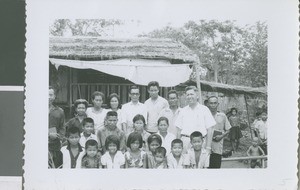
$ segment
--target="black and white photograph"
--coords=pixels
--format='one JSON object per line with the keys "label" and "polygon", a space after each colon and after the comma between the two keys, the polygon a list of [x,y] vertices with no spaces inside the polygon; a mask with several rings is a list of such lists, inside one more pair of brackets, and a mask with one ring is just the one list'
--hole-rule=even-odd
{"label": "black and white photograph", "polygon": [[268,63],[267,52],[267,24],[264,20],[243,24],[233,20],[220,21],[216,20],[189,20],[181,25],[173,26],[171,21],[161,26],[137,20],[105,19],[57,19],[50,24],[49,51],[49,168],[101,168],[115,169],[126,168],[156,169],[257,168],[267,168],[267,109],[267,67]]}
{"label": "black and white photograph", "polygon": [[[183,189],[295,189],[297,185],[297,89],[297,53],[288,45],[294,43],[297,28],[295,19],[288,22],[284,18],[293,16],[292,4],[277,0],[272,9],[269,2],[254,1],[180,1],[116,1],[49,1],[41,2],[30,0],[27,5],[25,100],[25,120],[23,183],[25,189]],[[284,12],[288,15],[280,16]]]}

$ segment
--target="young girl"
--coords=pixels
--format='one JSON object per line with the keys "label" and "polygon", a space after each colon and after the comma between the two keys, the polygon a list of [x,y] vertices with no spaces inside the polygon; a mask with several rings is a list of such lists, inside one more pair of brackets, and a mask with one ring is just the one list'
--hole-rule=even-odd
{"label": "young girl", "polygon": [[175,139],[176,139],[175,135],[171,134],[173,133],[168,132],[169,124],[168,118],[164,117],[160,117],[157,124],[158,126],[158,134],[161,136],[162,140],[162,148],[163,146],[166,150],[168,155],[170,153],[171,149],[171,142]]}
{"label": "young girl", "polygon": [[119,150],[120,148],[120,141],[117,135],[111,135],[107,137],[105,141],[106,152],[101,158],[102,167],[104,168],[111,169],[117,169],[124,168],[125,162],[125,158],[121,151]]}
{"label": "young girl", "polygon": [[92,139],[88,140],[87,140],[85,144],[85,150],[86,152],[82,159],[81,166],[81,168],[101,168],[101,164],[100,159],[101,157],[99,153],[98,152],[98,142],[96,140]]}
{"label": "young girl", "polygon": [[108,110],[104,109],[101,107],[104,100],[104,94],[101,92],[95,91],[92,95],[92,97],[93,107],[87,108],[86,113],[87,117],[89,117],[93,119],[94,121],[94,125],[96,132],[101,128],[105,127],[104,126],[104,121],[107,111]]}
{"label": "young girl", "polygon": [[118,115],[118,119],[117,126],[121,131],[122,129],[122,124],[121,126],[122,121],[121,114],[121,107],[120,98],[117,93],[112,93],[108,98],[108,99],[107,103],[108,107],[107,111],[116,111]]}
{"label": "young girl", "polygon": [[[231,142],[232,150],[235,151],[238,149],[239,145],[239,140],[242,136],[242,134],[239,125],[240,127],[240,122],[239,118],[237,114],[237,110],[236,108],[232,108],[231,111],[231,116],[229,117],[229,121],[232,127],[230,128],[229,137]],[[233,145],[236,143],[236,146]]]}
{"label": "young girl", "polygon": [[146,153],[142,150],[141,149],[143,145],[142,135],[136,132],[134,132],[130,134],[127,141],[127,147],[131,148],[125,153],[125,167],[128,168],[145,168],[146,166]]}
{"label": "young girl", "polygon": [[146,132],[145,129],[145,119],[143,115],[137,114],[133,119],[133,124],[134,132],[137,132],[142,135],[143,143],[143,145],[142,150],[144,151],[148,151],[149,149],[148,150],[148,145],[147,140],[150,135],[150,133]]}
{"label": "young girl", "polygon": [[149,147],[149,151],[147,153],[147,168],[155,168],[156,163],[154,157],[155,151],[159,146],[160,148],[162,144],[162,140],[161,137],[157,134],[151,134],[148,138],[147,142]]}
{"label": "young girl", "polygon": [[154,158],[155,164],[153,168],[156,169],[163,169],[167,168],[166,157],[166,149],[163,147],[159,147],[155,150],[154,154]]}

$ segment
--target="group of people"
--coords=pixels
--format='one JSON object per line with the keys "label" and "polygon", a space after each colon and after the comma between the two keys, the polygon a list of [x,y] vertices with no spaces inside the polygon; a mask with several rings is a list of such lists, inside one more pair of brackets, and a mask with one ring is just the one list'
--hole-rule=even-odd
{"label": "group of people", "polygon": [[[194,86],[190,86],[185,89],[186,100],[188,105],[180,109],[178,95],[175,90],[169,90],[167,100],[159,95],[159,82],[153,81],[148,84],[147,88],[150,98],[143,103],[139,102],[140,92],[137,86],[130,86],[129,95],[131,101],[121,106],[119,96],[114,93],[108,97],[107,110],[102,107],[105,98],[103,93],[97,91],[92,94],[92,107],[88,107],[88,102],[83,99],[79,99],[74,102],[76,116],[65,123],[64,111],[53,103],[55,99],[55,89],[49,87],[49,136],[48,140],[49,160],[49,168],[56,168],[148,168],[152,169],[159,168],[220,168],[223,149],[223,139],[229,133],[234,139],[240,139],[240,131],[232,129],[239,127],[235,118],[228,119],[224,113],[218,112],[218,99],[215,95],[208,98],[207,107],[198,103],[198,89]],[[256,153],[253,147],[248,155]],[[257,135],[261,135],[260,130]]]}

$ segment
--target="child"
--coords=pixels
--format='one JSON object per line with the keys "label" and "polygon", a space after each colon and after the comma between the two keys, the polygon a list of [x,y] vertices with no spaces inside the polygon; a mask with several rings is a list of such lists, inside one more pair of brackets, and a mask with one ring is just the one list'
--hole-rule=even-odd
{"label": "child", "polygon": [[142,135],[136,132],[134,132],[130,134],[127,141],[127,147],[131,148],[125,153],[125,167],[128,168],[145,168],[146,166],[146,153],[142,150],[141,149],[143,145]]}
{"label": "child", "polygon": [[101,158],[100,154],[98,152],[98,143],[97,141],[93,139],[90,139],[86,141],[85,146],[86,153],[83,157],[82,159],[81,168],[101,168],[100,158]]}
{"label": "child", "polygon": [[184,154],[182,154],[183,150],[183,144],[182,140],[178,139],[174,139],[171,144],[171,153],[167,156],[167,160],[168,168],[173,169],[180,169],[187,168],[187,156]]}
{"label": "child", "polygon": [[70,127],[67,132],[66,135],[68,143],[68,145],[61,148],[61,151],[63,155],[63,163],[62,168],[80,168],[81,166],[81,161],[84,154],[84,152],[82,148],[79,143],[80,137],[80,132],[79,128],[75,127]]}
{"label": "child", "polygon": [[172,135],[174,134],[168,132],[169,122],[167,118],[165,117],[160,117],[157,124],[158,126],[158,134],[161,136],[162,140],[162,148],[163,146],[166,150],[168,155],[170,153],[171,149],[171,142],[175,139],[176,139],[175,135]]}
{"label": "child", "polygon": [[97,131],[104,127],[104,121],[107,111],[108,110],[104,109],[101,107],[104,100],[104,95],[102,92],[96,91],[92,94],[92,99],[93,107],[87,108],[86,113],[87,117],[91,117],[94,121],[94,124],[96,132],[97,134]]}
{"label": "child", "polygon": [[163,169],[167,168],[166,159],[165,160],[166,154],[166,149],[163,147],[159,147],[155,149],[154,156],[155,165],[152,167],[155,169]]}
{"label": "child", "polygon": [[[231,111],[231,116],[229,117],[229,121],[232,127],[230,129],[229,136],[233,152],[234,151],[236,151],[239,147],[239,140],[242,136],[242,134],[240,128],[240,123],[239,118],[237,114],[237,110],[236,108],[232,108]],[[235,147],[234,145],[235,143]]]}
{"label": "child", "polygon": [[206,153],[205,149],[202,149],[203,139],[202,133],[198,131],[194,131],[190,136],[191,144],[192,145],[191,149],[189,149],[187,153],[188,159],[188,160],[187,164],[189,168],[194,168],[192,169],[201,168],[208,168],[209,166],[209,154]]}
{"label": "child", "polygon": [[76,114],[74,118],[70,119],[65,125],[67,131],[69,127],[78,127],[80,130],[81,133],[83,130],[83,121],[85,117],[86,119],[86,111],[88,104],[88,102],[84,99],[78,99],[74,102],[74,106]]}
{"label": "child", "polygon": [[261,114],[261,121],[258,121],[254,127],[256,129],[260,143],[261,148],[263,149],[266,154],[267,154],[267,127],[268,129],[267,124],[267,112],[265,111],[264,110]]}
{"label": "child", "polygon": [[152,134],[148,137],[147,142],[149,147],[149,151],[147,153],[147,168],[154,168],[155,164],[154,153],[155,155],[155,151],[159,146],[160,148],[162,144],[162,140],[161,137],[157,134]]}
{"label": "child", "polygon": [[117,128],[118,115],[117,112],[113,111],[108,111],[105,118],[105,127],[99,130],[97,134],[99,144],[99,148],[103,155],[106,151],[105,142],[107,137],[110,135],[117,135],[120,141],[120,148],[122,152],[126,150],[125,142],[126,138],[124,132]]}
{"label": "child", "polygon": [[139,114],[137,114],[133,119],[133,124],[134,132],[137,132],[142,135],[143,141],[143,145],[142,150],[147,151],[148,149],[148,145],[147,140],[150,135],[150,133],[146,132],[145,129],[145,119],[143,115]]}
{"label": "child", "polygon": [[80,144],[84,149],[85,147],[85,145],[88,140],[93,139],[97,141],[97,137],[94,133],[93,135],[94,129],[94,123],[93,119],[88,117],[88,118],[83,119],[82,123],[83,127],[83,132],[81,133]]}
{"label": "child", "polygon": [[[263,155],[265,154],[261,147],[257,145],[259,144],[258,143],[259,139],[256,137],[254,137],[252,143],[252,144],[247,151],[247,155],[250,156],[258,156]],[[251,160],[250,165],[251,168],[255,168],[256,166],[261,167],[261,164],[259,160],[253,159],[255,160]]]}
{"label": "child", "polygon": [[101,158],[101,163],[103,168],[112,169],[117,169],[124,168],[125,164],[125,158],[121,151],[119,151],[120,146],[120,142],[118,136],[114,135],[111,135],[106,138],[105,145],[107,151],[106,152]]}

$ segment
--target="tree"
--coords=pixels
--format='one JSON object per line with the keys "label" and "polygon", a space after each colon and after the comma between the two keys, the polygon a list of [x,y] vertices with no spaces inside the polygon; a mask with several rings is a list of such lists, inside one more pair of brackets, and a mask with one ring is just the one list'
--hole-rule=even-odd
{"label": "tree", "polygon": [[[214,20],[208,21],[201,20],[196,22],[192,21],[185,23],[183,27],[177,28],[168,26],[160,30],[156,30],[148,34],[148,36],[156,38],[170,38],[183,43],[184,44],[198,55],[201,63],[207,68],[212,75],[208,74],[207,80],[229,84],[255,86],[263,86],[263,83],[257,84],[262,80],[266,81],[267,76],[265,71],[267,58],[266,45],[267,45],[266,28],[264,23],[260,23],[255,26],[243,28],[237,25],[232,21],[219,22]],[[253,73],[253,69],[260,71]]]}
{"label": "tree", "polygon": [[117,25],[122,25],[124,21],[112,19],[77,19],[73,21],[72,21],[68,19],[58,19],[54,21],[54,22],[50,27],[50,34],[53,36],[63,36],[67,34],[68,32],[71,33],[71,36],[106,36],[114,33],[114,27]]}

